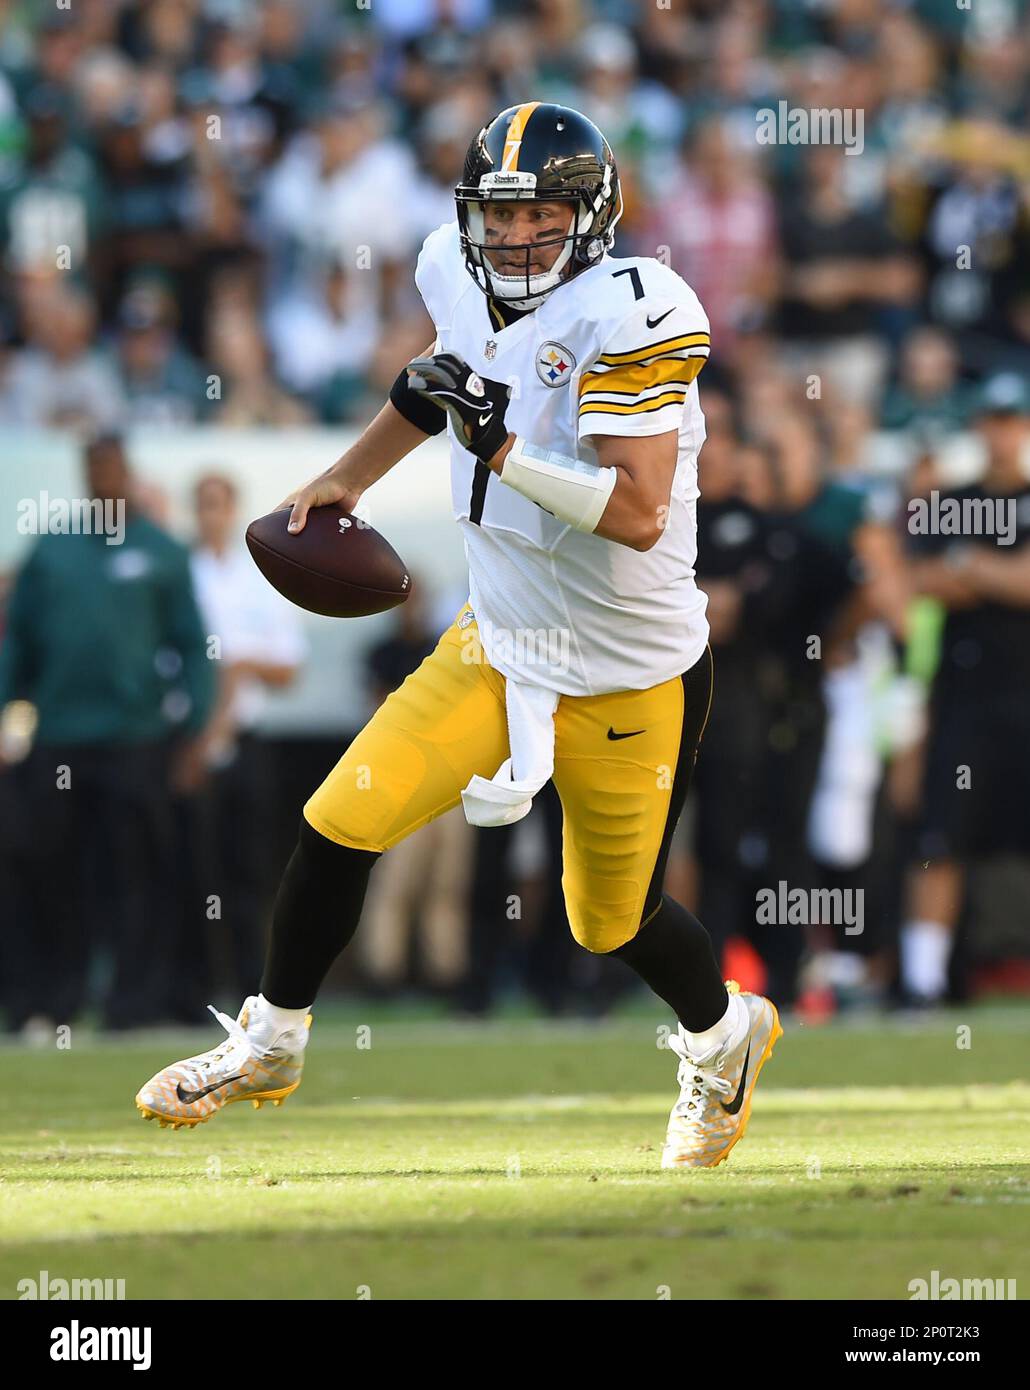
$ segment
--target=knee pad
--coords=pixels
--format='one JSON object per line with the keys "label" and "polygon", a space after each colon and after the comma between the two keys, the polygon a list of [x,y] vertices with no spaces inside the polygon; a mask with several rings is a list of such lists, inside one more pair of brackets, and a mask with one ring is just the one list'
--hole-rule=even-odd
{"label": "knee pad", "polygon": [[633,909],[620,913],[587,904],[574,907],[566,904],[571,931],[578,944],[594,954],[607,954],[616,950],[634,937],[640,926],[639,913]]}

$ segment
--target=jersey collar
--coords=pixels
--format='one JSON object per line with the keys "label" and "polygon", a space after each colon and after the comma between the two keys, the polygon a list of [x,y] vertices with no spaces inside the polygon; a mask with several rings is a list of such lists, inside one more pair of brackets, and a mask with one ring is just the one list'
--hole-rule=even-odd
{"label": "jersey collar", "polygon": [[521,310],[487,295],[487,309],[491,324],[495,331],[502,332],[506,328],[511,327],[524,318],[535,312],[535,310]]}

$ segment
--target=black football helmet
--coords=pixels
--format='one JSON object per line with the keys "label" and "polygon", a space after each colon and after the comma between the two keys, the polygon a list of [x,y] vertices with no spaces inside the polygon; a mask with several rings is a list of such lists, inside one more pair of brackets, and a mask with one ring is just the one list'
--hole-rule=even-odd
{"label": "black football helmet", "polygon": [[[551,103],[529,102],[506,109],[485,126],[471,143],[455,194],[462,249],[469,272],[484,293],[523,309],[535,308],[559,285],[599,261],[613,243],[615,228],[623,209],[615,158],[604,136],[590,120],[571,108]],[[524,270],[499,274],[489,260],[485,226],[485,203],[510,200],[547,201],[563,200],[574,204],[575,212],[568,233],[549,240],[503,248],[526,253]],[[542,274],[530,274],[531,256],[542,247],[562,246],[551,269]]]}

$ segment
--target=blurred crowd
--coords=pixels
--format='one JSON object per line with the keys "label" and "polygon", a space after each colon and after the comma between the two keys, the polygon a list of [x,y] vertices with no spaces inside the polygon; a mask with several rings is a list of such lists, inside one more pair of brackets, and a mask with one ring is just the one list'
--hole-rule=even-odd
{"label": "blurred crowd", "polygon": [[[713,355],[755,409],[779,368],[812,364],[860,416],[847,415],[838,449],[854,448],[863,428],[945,426],[961,409],[961,383],[996,367],[1030,362],[1027,191],[1030,181],[1025,0],[996,0],[967,7],[928,0],[674,0],[377,0],[367,6],[307,0],[105,0],[62,8],[2,0],[0,31],[0,421],[113,427],[201,421],[241,426],[364,419],[428,331],[410,271],[423,237],[454,214],[451,194],[470,136],[499,109],[528,97],[569,102],[596,120],[617,153],[626,202],[617,251],[662,256],[696,288],[712,320]],[[756,113],[788,105],[862,112],[861,148],[758,143]],[[940,326],[959,358],[926,409],[917,409],[896,372],[911,334],[928,317]]]}
{"label": "blurred crowd", "polygon": [[[693,795],[671,859],[672,890],[696,907],[738,974],[763,981],[778,1000],[818,1010],[862,992],[926,1001],[972,986],[954,944],[1002,919],[992,956],[1009,960],[1030,955],[1025,866],[1030,847],[1030,457],[1030,10],[1025,0],[669,0],[374,0],[366,7],[310,0],[102,0],[66,9],[0,1],[0,423],[100,432],[199,423],[236,427],[368,421],[402,365],[433,336],[411,276],[422,238],[453,215],[452,192],[470,136],[501,107],[530,98],[566,101],[596,120],[614,148],[627,201],[614,254],[658,255],[695,287],[712,321],[712,357],[699,382],[710,435],[702,453],[699,580],[709,594],[718,692]],[[422,919],[419,979],[481,1012],[512,972],[550,1008],[605,1007],[626,983],[614,962],[585,961],[568,943],[554,871],[560,823],[546,797],[525,836],[443,826],[373,883],[364,981],[388,993],[413,978],[407,919]],[[210,851],[235,796],[261,807],[262,741],[199,664],[172,753],[160,719],[127,737],[151,746],[178,795],[219,776],[166,833]],[[864,888],[865,931],[849,938],[838,923],[756,925],[756,884]],[[913,534],[909,503],[935,494],[1012,500],[1014,537]],[[757,115],[780,105],[861,112],[861,146],[759,143]],[[437,633],[410,604],[390,645],[370,655],[370,688],[385,694]],[[269,652],[240,657],[251,696],[290,679],[304,655],[277,618],[268,630]],[[226,842],[229,881],[253,884],[231,948],[244,963],[260,948],[261,876]],[[218,762],[217,718],[232,749],[250,732],[246,774],[231,789]],[[531,929],[506,909],[514,877],[530,882]],[[195,622],[160,635],[189,672]],[[28,990],[12,1021],[72,1007]],[[125,970],[139,966],[139,919],[126,912]],[[125,768],[124,795],[138,797],[154,779],[143,764]],[[203,601],[204,572],[183,562],[181,581]],[[1005,872],[1014,886],[1000,911],[990,897]],[[55,864],[27,875],[44,896]],[[231,480],[208,480],[208,491],[231,502]],[[57,912],[38,895],[23,921]],[[189,940],[174,948],[189,982]],[[169,875],[170,905],[186,876]],[[125,730],[90,735],[110,746]],[[978,889],[977,863],[995,865]]]}

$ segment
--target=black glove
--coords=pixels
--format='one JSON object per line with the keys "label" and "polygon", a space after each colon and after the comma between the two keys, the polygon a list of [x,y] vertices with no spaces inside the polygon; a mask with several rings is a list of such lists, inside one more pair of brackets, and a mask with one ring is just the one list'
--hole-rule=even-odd
{"label": "black glove", "polygon": [[411,390],[447,411],[451,418],[457,437],[471,453],[484,462],[493,457],[506,442],[508,432],[504,419],[509,397],[509,386],[480,376],[455,353],[443,353],[415,359],[406,368]]}

